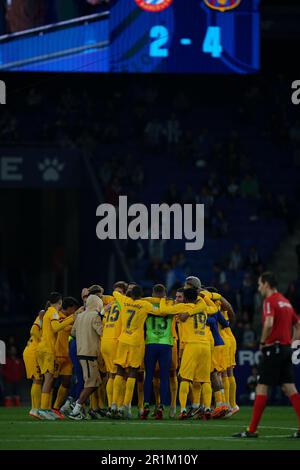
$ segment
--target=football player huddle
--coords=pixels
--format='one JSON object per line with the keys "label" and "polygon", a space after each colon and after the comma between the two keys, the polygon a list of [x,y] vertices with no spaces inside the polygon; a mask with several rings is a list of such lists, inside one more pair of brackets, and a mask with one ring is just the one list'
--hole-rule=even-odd
{"label": "football player huddle", "polygon": [[[68,418],[74,420],[110,418],[115,419],[131,419],[135,388],[137,392],[138,419],[145,420],[151,417],[160,421],[168,411],[169,418],[206,420],[231,417],[239,411],[236,401],[236,384],[234,376],[236,341],[231,329],[234,318],[234,312],[229,302],[213,288],[205,288],[197,277],[189,276],[173,298],[167,296],[166,287],[161,284],[154,284],[151,297],[144,297],[142,288],[135,283],[115,282],[112,295],[107,295],[99,284],[83,289],[81,295],[82,305],[73,297],[63,297],[57,292],[50,293],[45,309],[40,311],[30,330],[30,338],[23,354],[28,379],[32,379],[30,416],[37,419],[54,420]],[[175,413],[179,401],[180,411]]]}

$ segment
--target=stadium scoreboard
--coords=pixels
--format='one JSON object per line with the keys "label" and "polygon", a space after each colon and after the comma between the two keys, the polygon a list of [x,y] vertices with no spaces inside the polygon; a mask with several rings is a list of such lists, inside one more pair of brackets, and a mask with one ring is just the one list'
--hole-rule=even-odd
{"label": "stadium scoreboard", "polygon": [[116,72],[171,73],[254,73],[258,71],[260,66],[260,23],[259,0],[119,0],[112,6],[110,23],[111,45],[111,71]]}
{"label": "stadium scoreboard", "polygon": [[260,68],[260,0],[111,0],[108,11],[92,15],[49,24],[41,20],[41,27],[0,36],[0,71],[94,72],[99,73],[159,73],[172,74],[176,73],[219,74],[233,73],[250,74],[258,72]]}

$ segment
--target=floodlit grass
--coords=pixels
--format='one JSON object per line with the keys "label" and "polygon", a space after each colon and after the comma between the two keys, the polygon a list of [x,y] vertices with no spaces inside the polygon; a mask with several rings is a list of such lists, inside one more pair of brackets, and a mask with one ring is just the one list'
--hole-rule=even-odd
{"label": "floodlit grass", "polygon": [[297,419],[291,407],[270,407],[266,411],[261,424],[259,438],[245,440],[231,438],[233,433],[244,430],[248,424],[252,408],[244,407],[237,415],[229,419],[212,420],[207,422],[201,421],[182,421],[166,419],[158,421],[149,418],[146,422],[133,419],[129,421],[109,420],[105,418],[95,421],[87,420],[80,422],[75,422],[66,418],[64,421],[36,421],[28,416],[28,409],[22,408],[0,408],[0,449],[15,450],[136,450],[212,450],[219,449],[296,450],[300,450],[300,440],[288,438],[297,428]]}

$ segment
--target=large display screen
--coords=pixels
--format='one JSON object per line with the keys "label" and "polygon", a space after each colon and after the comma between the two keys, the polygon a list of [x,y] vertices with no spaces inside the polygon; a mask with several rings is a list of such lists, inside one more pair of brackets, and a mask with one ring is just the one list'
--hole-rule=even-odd
{"label": "large display screen", "polygon": [[[61,12],[60,16],[52,9],[46,9],[46,1],[36,0],[36,10],[32,10],[32,18],[26,22],[18,21],[18,14],[12,19],[7,12],[2,13],[2,33],[6,18],[6,32],[0,36],[0,70],[13,71],[92,72],[133,73],[238,73],[245,74],[260,71],[260,21],[259,0],[111,0],[110,2],[82,0],[83,4],[89,3],[89,15],[79,16],[78,0],[71,2],[77,4],[77,9],[73,9],[73,15],[62,21],[56,20],[66,17],[67,12]],[[21,3],[28,3],[28,0],[9,0]]]}

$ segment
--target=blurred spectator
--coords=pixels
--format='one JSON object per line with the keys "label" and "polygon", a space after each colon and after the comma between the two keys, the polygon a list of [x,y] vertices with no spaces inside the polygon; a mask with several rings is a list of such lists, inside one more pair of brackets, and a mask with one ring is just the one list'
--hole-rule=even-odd
{"label": "blurred spectator", "polygon": [[235,271],[240,270],[243,264],[243,260],[240,248],[241,247],[237,244],[236,244],[230,254],[229,265],[229,269]]}
{"label": "blurred spectator", "polygon": [[163,271],[163,265],[160,259],[154,258],[153,258],[148,267],[146,273],[147,279],[151,280],[155,283],[163,283],[165,280],[165,275]]}
{"label": "blurred spectator", "polygon": [[285,220],[289,233],[292,234],[294,233],[295,219],[293,210],[291,209],[291,205],[288,201],[286,195],[282,194],[279,194],[277,198],[278,212],[279,217]]}
{"label": "blurred spectator", "polygon": [[244,325],[243,321],[239,318],[238,318],[237,322],[234,328],[233,327],[233,332],[235,336],[238,348],[241,348],[243,341],[244,329]]}
{"label": "blurred spectator", "polygon": [[219,210],[214,214],[213,213],[211,225],[212,227],[212,235],[214,238],[218,238],[226,236],[228,233],[228,224],[226,219],[225,218],[223,211]]}
{"label": "blurred spectator", "polygon": [[240,189],[241,189],[241,193],[243,197],[254,198],[258,198],[259,196],[259,185],[258,180],[256,176],[249,173],[247,173],[243,179],[242,178]]}
{"label": "blurred spectator", "polygon": [[210,195],[214,198],[218,197],[220,195],[221,191],[221,186],[218,175],[216,172],[211,172],[208,178],[208,187]]}
{"label": "blurred spectator", "polygon": [[290,138],[292,142],[295,146],[299,146],[300,144],[300,120],[297,120],[291,127],[289,133]]}
{"label": "blurred spectator", "polygon": [[166,275],[166,287],[168,291],[173,288],[173,287],[176,283],[180,283],[182,285],[184,284],[186,276],[184,271],[181,265],[180,264],[180,259],[177,253],[176,255],[172,255],[170,262],[168,263]]}
{"label": "blurred spectator", "polygon": [[264,196],[261,203],[261,209],[262,215],[268,219],[269,219],[273,218],[276,214],[277,210],[277,205],[275,200],[271,191],[268,191]]}
{"label": "blurred spectator", "polygon": [[241,404],[246,405],[250,405],[254,402],[255,398],[255,391],[258,381],[258,369],[255,365],[251,370],[251,374],[247,379],[247,393],[244,395],[240,395],[240,400]]}
{"label": "blurred spectator", "polygon": [[22,379],[24,376],[24,366],[22,361],[18,355],[17,350],[15,346],[9,346],[6,362],[3,366],[1,371],[3,376],[4,388],[4,406],[10,407],[11,406],[20,406],[20,388]]}
{"label": "blurred spectator", "polygon": [[108,186],[106,190],[106,199],[107,203],[111,204],[116,207],[118,207],[119,201],[119,197],[122,193],[122,188],[118,178],[114,177],[111,182]]}
{"label": "blurred spectator", "polygon": [[42,97],[41,95],[35,88],[31,88],[27,96],[27,103],[29,107],[34,108],[40,106],[42,102]]}
{"label": "blurred spectator", "polygon": [[[164,248],[166,241],[166,240],[159,238],[161,239],[156,240],[151,238],[149,234],[149,256],[150,260],[154,260],[153,259],[162,261],[164,258]],[[161,238],[161,233],[160,232],[160,236]]]}
{"label": "blurred spectator", "polygon": [[289,299],[291,303],[298,315],[300,314],[300,279],[298,276],[298,280],[293,281],[289,284],[288,289],[286,293],[286,297]]}
{"label": "blurred spectator", "polygon": [[256,273],[258,268],[261,263],[261,258],[258,252],[257,247],[253,245],[250,249],[248,256],[246,258],[245,268],[249,268],[255,273]]}
{"label": "blurred spectator", "polygon": [[183,194],[182,201],[183,204],[195,204],[196,202],[196,195],[192,185],[188,185],[186,188],[186,189]]}
{"label": "blurred spectator", "polygon": [[172,114],[170,118],[166,121],[166,123],[164,131],[168,145],[177,145],[179,142],[182,133],[180,123],[175,114]]}
{"label": "blurred spectator", "polygon": [[236,314],[237,312],[237,295],[236,290],[232,288],[228,282],[223,282],[221,285],[220,293],[229,301],[233,308],[235,312]]}
{"label": "blurred spectator", "polygon": [[256,292],[256,286],[254,282],[253,278],[251,274],[246,272],[243,281],[240,291],[241,299],[241,307],[243,311],[248,313],[249,319],[251,322],[253,317],[254,311],[254,296]]}
{"label": "blurred spectator", "polygon": [[211,283],[211,285],[215,286],[218,289],[225,284],[227,280],[225,271],[221,268],[220,264],[216,263],[213,266],[213,275]]}
{"label": "blurred spectator", "polygon": [[239,186],[236,181],[236,178],[235,178],[232,176],[231,175],[228,186],[227,187],[227,192],[230,197],[234,198],[238,196],[239,190]]}
{"label": "blurred spectator", "polygon": [[163,133],[163,127],[159,120],[160,119],[155,118],[148,122],[148,123],[145,128],[144,133],[145,142],[149,147],[154,148],[159,147],[162,141]]}
{"label": "blurred spectator", "polygon": [[166,204],[171,205],[175,203],[180,203],[181,201],[181,197],[179,193],[175,184],[170,184],[170,185],[167,191],[163,200],[163,202],[168,203]]}
{"label": "blurred spectator", "polygon": [[249,322],[244,325],[244,329],[242,337],[241,347],[247,349],[256,349],[257,345],[256,334],[255,330],[254,330]]}

